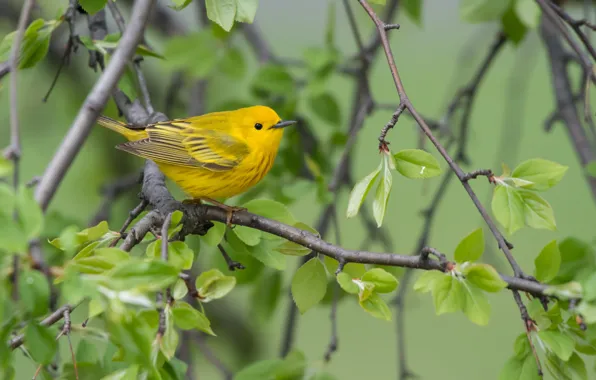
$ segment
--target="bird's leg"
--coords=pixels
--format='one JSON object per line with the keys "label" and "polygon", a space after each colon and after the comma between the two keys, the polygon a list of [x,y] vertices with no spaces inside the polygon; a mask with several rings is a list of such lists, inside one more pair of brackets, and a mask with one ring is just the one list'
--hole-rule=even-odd
{"label": "bird's leg", "polygon": [[210,198],[202,197],[202,199],[214,205],[219,207],[227,212],[226,225],[231,228],[232,226],[231,222],[233,215],[234,212],[242,211],[246,211],[247,209],[242,207],[236,206],[229,206],[223,203],[222,203]]}

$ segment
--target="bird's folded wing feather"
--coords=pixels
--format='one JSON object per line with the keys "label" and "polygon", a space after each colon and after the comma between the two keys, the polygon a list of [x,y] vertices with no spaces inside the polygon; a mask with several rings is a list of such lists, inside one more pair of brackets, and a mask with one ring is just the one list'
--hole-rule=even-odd
{"label": "bird's folded wing feather", "polygon": [[171,121],[150,125],[146,128],[149,138],[120,144],[117,148],[147,159],[168,164],[190,167],[202,167],[214,171],[227,171],[237,166],[250,152],[248,145],[222,130],[199,128],[182,121]]}

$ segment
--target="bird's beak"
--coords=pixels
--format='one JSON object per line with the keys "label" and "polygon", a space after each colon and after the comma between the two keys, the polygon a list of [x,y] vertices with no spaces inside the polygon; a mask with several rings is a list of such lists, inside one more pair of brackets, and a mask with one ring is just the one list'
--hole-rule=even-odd
{"label": "bird's beak", "polygon": [[286,127],[293,125],[297,123],[297,121],[289,120],[285,120],[287,121],[281,121],[271,127],[271,129],[285,128]]}

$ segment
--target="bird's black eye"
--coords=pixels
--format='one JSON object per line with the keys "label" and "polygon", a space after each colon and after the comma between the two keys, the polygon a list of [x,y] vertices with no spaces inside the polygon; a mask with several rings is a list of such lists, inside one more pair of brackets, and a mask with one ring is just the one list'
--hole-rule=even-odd
{"label": "bird's black eye", "polygon": [[254,127],[255,127],[256,130],[261,130],[263,127],[264,126],[260,123],[256,123]]}

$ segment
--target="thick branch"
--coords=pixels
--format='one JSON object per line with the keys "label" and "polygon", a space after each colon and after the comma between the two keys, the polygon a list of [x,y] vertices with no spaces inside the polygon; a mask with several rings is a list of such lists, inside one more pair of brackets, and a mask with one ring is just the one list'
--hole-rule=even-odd
{"label": "thick branch", "polygon": [[35,197],[42,209],[46,210],[64,176],[89,134],[99,113],[103,110],[108,99],[124,71],[126,65],[130,60],[143,33],[149,12],[155,0],[137,0],[133,8],[131,22],[124,34],[108,65],[98,81],[89,94],[71,127],[48,166],[36,189]]}

